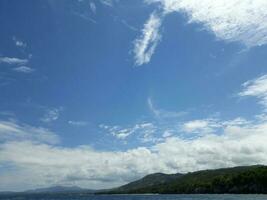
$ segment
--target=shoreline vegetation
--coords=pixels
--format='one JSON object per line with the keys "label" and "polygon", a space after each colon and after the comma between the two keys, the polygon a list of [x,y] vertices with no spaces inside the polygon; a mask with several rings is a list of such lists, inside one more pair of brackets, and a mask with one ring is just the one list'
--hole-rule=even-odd
{"label": "shoreline vegetation", "polygon": [[252,166],[247,166],[228,168],[209,170],[204,170],[182,174],[181,173],[173,174],[169,174],[157,173],[148,175],[140,179],[119,187],[111,189],[97,190],[92,190],[75,187],[70,187],[58,186],[25,191],[23,192],[0,192],[0,196],[10,196],[21,195],[26,196],[30,195],[36,196],[40,195],[55,196],[53,195],[62,196],[66,195],[68,196],[73,195],[77,196],[96,195],[150,195],[173,194],[267,194],[267,166],[259,165]]}

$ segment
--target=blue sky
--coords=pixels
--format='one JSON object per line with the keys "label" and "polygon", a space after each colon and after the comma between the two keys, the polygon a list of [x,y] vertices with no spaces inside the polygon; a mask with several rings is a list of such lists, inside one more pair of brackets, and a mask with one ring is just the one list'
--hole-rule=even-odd
{"label": "blue sky", "polygon": [[154,172],[176,173],[202,169],[255,164],[267,164],[266,156],[267,150],[263,141],[267,139],[267,63],[266,56],[267,30],[266,15],[267,3],[263,0],[256,0],[252,3],[248,0],[219,1],[205,0],[201,2],[194,0],[113,0],[23,1],[1,0],[0,5],[0,20],[1,26],[0,45],[0,190],[12,190],[19,191],[32,188],[56,185],[76,185],[87,188],[100,188],[115,187]]}

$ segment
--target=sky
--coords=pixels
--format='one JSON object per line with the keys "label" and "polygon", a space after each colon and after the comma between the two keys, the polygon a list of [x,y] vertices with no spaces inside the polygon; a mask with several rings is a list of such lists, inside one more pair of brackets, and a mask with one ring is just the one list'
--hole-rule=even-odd
{"label": "sky", "polygon": [[64,1],[48,0],[30,0],[26,1],[0,0],[0,191],[23,191],[29,189],[60,185],[95,189],[116,187],[155,172],[172,173],[183,173],[206,169],[211,169],[244,165],[267,164],[267,11],[267,0],[261,0],[134,0],[68,0]]}

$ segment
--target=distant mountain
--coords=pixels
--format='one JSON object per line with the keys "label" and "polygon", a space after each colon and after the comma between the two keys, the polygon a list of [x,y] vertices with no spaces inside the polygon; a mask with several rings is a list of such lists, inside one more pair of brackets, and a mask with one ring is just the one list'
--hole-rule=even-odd
{"label": "distant mountain", "polygon": [[150,193],[173,194],[188,194],[211,193],[254,193],[263,193],[267,194],[267,166],[256,166],[240,167],[228,168],[212,170],[207,170],[199,171],[191,173],[183,174],[164,174],[160,173],[154,174],[149,175],[141,179],[117,188],[116,188],[105,193],[114,194],[114,193],[125,194]]}
{"label": "distant mountain", "polygon": [[53,186],[55,187],[41,188],[30,190],[25,191],[24,193],[67,193],[82,192],[86,192],[91,193],[95,192],[94,190],[90,190],[81,188],[76,186],[68,186],[70,187],[62,186]]}

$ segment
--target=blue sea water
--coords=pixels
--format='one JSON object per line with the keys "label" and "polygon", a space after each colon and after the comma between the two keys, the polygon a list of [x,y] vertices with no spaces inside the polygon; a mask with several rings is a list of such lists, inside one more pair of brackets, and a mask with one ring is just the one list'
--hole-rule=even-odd
{"label": "blue sea water", "polygon": [[228,194],[222,195],[77,195],[66,194],[62,195],[4,195],[0,196],[0,200],[267,200],[267,195],[226,195]]}

